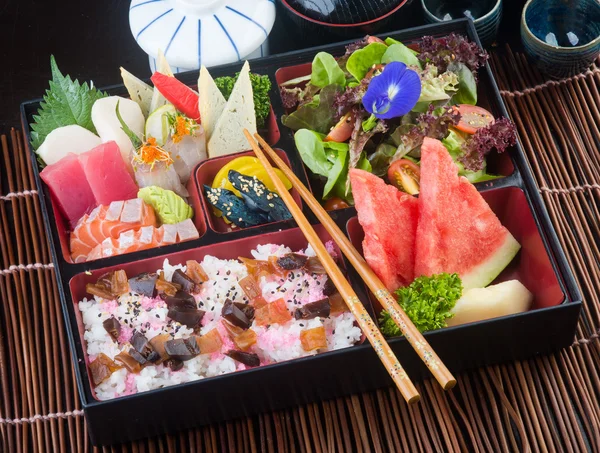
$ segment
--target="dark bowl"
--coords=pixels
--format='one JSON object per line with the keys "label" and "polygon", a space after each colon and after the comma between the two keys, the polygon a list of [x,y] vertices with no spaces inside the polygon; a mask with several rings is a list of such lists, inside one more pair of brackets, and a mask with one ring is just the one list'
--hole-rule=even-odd
{"label": "dark bowl", "polygon": [[287,15],[299,29],[303,33],[333,34],[346,37],[357,37],[376,32],[384,26],[400,8],[406,4],[408,0],[384,0],[380,1],[356,0],[280,0],[283,9]]}

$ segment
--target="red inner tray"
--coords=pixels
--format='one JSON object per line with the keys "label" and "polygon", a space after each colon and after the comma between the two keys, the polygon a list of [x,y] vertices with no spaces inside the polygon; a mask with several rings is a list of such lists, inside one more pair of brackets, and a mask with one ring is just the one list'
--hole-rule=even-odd
{"label": "red inner tray", "polygon": [[[565,295],[562,290],[530,208],[524,193],[520,188],[512,187],[487,190],[482,195],[503,224],[521,245],[521,250],[512,262],[497,278],[493,283],[498,283],[512,279],[517,279],[522,283],[533,293],[534,299],[532,309],[544,308],[559,305],[565,300]],[[347,232],[354,246],[362,255],[362,242],[364,238],[364,232],[356,217],[352,217],[347,224]],[[373,295],[369,292],[372,303],[379,313],[381,307]]]}
{"label": "red inner tray", "polygon": [[[229,162],[239,157],[248,156],[255,157],[254,151],[247,151],[241,153],[210,159],[200,164],[197,168],[195,174],[197,186],[194,192],[198,194],[203,208],[208,219],[208,223],[211,229],[219,233],[226,233],[240,230],[239,226],[231,230],[231,224],[227,224],[222,218],[214,215],[212,206],[207,200],[203,188],[205,184],[211,186],[213,181],[219,170]],[[289,159],[285,151],[279,149],[275,149],[279,157],[291,168]],[[292,188],[290,192],[297,204],[302,208],[302,201],[300,196],[296,189]],[[244,228],[246,230],[253,229],[276,222],[270,222],[270,223]],[[275,164],[272,165],[277,168]]]}
{"label": "red inner tray", "polygon": [[[498,175],[507,176],[511,175],[514,171],[514,166],[507,152],[500,154],[496,152],[492,152],[487,157],[487,169],[489,173]],[[298,65],[286,67],[278,69],[275,76],[278,86],[287,81],[300,77],[306,76],[310,74],[312,69],[312,63],[305,63]],[[492,105],[487,93],[491,92],[491,88],[484,83],[482,78],[478,85],[478,105],[489,110],[496,116],[500,114],[499,109]]]}
{"label": "red inner tray", "polygon": [[[306,248],[309,244],[299,228],[268,233],[264,234],[177,252],[166,255],[158,256],[124,264],[94,270],[78,274],[69,281],[71,296],[78,327],[79,339],[82,345],[86,366],[88,362],[88,357],[86,343],[84,337],[85,331],[81,313],[77,304],[86,297],[91,298],[86,292],[86,284],[96,282],[101,275],[116,270],[125,270],[129,278],[144,272],[154,272],[163,267],[164,259],[169,259],[170,265],[179,264],[189,260],[196,260],[200,263],[205,256],[210,255],[222,259],[236,259],[240,257],[251,257],[251,251],[259,245],[270,244],[282,244],[295,251]],[[331,236],[327,232],[322,225],[315,225],[314,228],[318,236],[324,243],[331,240]],[[338,257],[337,262],[343,270],[344,264],[341,252],[334,241],[333,248]],[[89,368],[87,375],[91,389],[95,388],[90,379]]]}

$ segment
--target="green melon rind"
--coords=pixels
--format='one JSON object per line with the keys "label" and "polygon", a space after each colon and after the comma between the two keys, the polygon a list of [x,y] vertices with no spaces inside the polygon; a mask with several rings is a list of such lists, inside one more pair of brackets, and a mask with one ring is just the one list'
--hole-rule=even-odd
{"label": "green melon rind", "polygon": [[475,288],[483,288],[487,286],[507,267],[517,254],[521,247],[514,237],[507,231],[506,239],[500,247],[482,263],[477,266],[467,274],[461,275],[464,290]]}

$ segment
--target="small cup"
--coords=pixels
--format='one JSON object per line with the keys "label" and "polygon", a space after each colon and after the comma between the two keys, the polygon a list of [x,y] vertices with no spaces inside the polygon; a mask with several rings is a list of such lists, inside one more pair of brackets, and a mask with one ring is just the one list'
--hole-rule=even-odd
{"label": "small cup", "polygon": [[529,0],[524,7],[521,20],[521,36],[525,51],[529,58],[544,73],[553,78],[563,78],[578,74],[589,68],[600,52],[600,2],[596,0]]}
{"label": "small cup", "polygon": [[502,0],[421,0],[421,4],[424,12],[425,20],[430,23],[434,23],[467,17],[473,21],[478,35],[482,45],[486,46],[492,43],[495,39],[497,35],[502,15]]}

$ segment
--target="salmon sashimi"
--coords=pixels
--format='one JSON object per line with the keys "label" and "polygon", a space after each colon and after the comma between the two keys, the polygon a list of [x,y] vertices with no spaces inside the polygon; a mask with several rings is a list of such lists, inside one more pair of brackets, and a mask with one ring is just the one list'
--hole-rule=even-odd
{"label": "salmon sashimi", "polygon": [[[89,253],[86,261],[149,249],[155,247],[177,243],[199,238],[199,234],[190,218],[177,224],[165,224],[158,228],[153,225],[147,225],[142,227],[121,232],[118,238],[108,237],[94,247]],[[192,227],[196,234],[191,233]]]}
{"label": "salmon sashimi", "polygon": [[84,215],[70,235],[70,247],[72,260],[77,263],[91,260],[88,255],[93,251],[92,250],[107,239],[119,239],[122,234],[130,230],[135,230],[144,227],[156,227],[157,221],[155,213],[152,207],[138,198],[125,201],[115,201],[107,205],[101,205],[97,207],[88,215]]}

